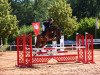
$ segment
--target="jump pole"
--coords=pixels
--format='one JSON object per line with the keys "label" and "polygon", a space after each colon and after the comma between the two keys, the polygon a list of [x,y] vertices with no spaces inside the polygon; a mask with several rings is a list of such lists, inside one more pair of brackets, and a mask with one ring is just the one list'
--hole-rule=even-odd
{"label": "jump pole", "polygon": [[[60,43],[60,47],[64,47],[64,35],[61,35]],[[64,49],[59,49],[62,51],[64,51]]]}

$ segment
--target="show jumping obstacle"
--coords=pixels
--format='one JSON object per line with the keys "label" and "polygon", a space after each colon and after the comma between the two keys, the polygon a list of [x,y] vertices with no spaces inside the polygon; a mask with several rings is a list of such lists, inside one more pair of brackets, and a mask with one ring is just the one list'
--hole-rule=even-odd
{"label": "show jumping obstacle", "polygon": [[[49,60],[53,59],[57,61],[58,62],[75,62],[90,63],[94,63],[94,54],[93,50],[94,52],[93,43],[93,36],[90,34],[86,34],[85,37],[81,34],[77,34],[76,37],[76,46],[68,47],[54,47],[38,48],[32,48],[32,37],[30,33],[29,35],[25,35],[17,37],[17,66],[20,67],[32,67],[32,64],[47,63],[48,63]],[[53,55],[49,55],[47,54],[49,50],[50,51],[61,49],[68,49],[70,48],[76,48],[77,50],[77,54],[67,54],[59,55],[59,53],[60,51],[56,51],[58,52],[58,54]],[[42,49],[46,52],[36,52],[36,55],[33,54],[33,51],[38,50],[42,50]],[[66,53],[68,53],[67,51]]]}

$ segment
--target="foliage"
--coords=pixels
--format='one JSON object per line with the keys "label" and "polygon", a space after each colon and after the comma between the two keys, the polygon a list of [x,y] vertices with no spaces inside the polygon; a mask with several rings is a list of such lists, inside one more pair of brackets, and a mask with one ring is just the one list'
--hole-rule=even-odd
{"label": "foliage", "polygon": [[11,6],[13,9],[13,14],[16,15],[19,21],[19,26],[24,25],[24,24],[27,25],[31,24],[34,18],[33,7],[33,2],[29,0],[9,0],[10,4],[11,2]]}
{"label": "foliage", "polygon": [[[20,29],[20,34],[24,33],[24,31],[23,27],[21,27],[23,25],[29,25],[33,22],[36,21],[40,21],[40,22],[48,18],[49,17],[53,18],[54,20],[54,25],[58,26],[62,30],[64,34],[72,37],[73,34],[75,39],[74,35],[75,37],[76,32],[80,32],[80,33],[84,34],[85,31],[89,32],[93,34],[94,34],[94,32],[95,26],[91,26],[95,23],[95,17],[98,17],[100,20],[100,0],[8,0],[11,4],[12,9],[13,7],[12,13],[17,16],[17,19],[18,17],[20,27],[22,28],[22,30]],[[98,28],[97,33],[100,34],[100,29],[99,30]],[[79,23],[80,21],[80,24],[77,23],[77,18]],[[25,32],[28,33],[28,31]],[[30,30],[29,32],[31,32]],[[88,25],[90,26],[87,26]]]}
{"label": "foliage", "polygon": [[75,16],[72,16],[72,10],[70,6],[70,4],[66,4],[66,1],[64,0],[55,0],[54,3],[55,4],[52,4],[49,8],[49,12],[50,18],[51,16],[54,20],[54,25],[59,26],[57,27],[61,28],[62,32],[66,34],[64,35],[70,35],[77,29],[78,25],[79,24],[75,21],[77,20]]}
{"label": "foliage", "polygon": [[68,4],[69,3],[70,4],[72,9],[74,9],[77,3],[77,0],[66,0]]}
{"label": "foliage", "polygon": [[8,50],[9,46],[7,45],[2,45],[4,46],[0,47],[0,52],[2,52]]}
{"label": "foliage", "polygon": [[[90,34],[94,35],[95,38],[95,32],[96,20],[95,18],[85,18],[80,20],[80,24],[79,28],[77,32],[84,34],[86,32],[90,33]],[[98,34],[100,34],[100,29],[96,29],[97,33]],[[98,35],[97,34],[97,38],[100,38],[100,35]],[[98,25],[100,25],[100,20],[99,20],[98,24],[99,23]]]}
{"label": "foliage", "polygon": [[[77,16],[78,20],[79,19],[87,17],[89,18],[90,17],[97,17],[98,16],[99,18],[100,14],[100,0],[77,0],[76,4],[72,5],[73,9],[73,15]],[[72,4],[73,4],[73,3],[72,2]]]}
{"label": "foliage", "polygon": [[86,32],[93,34],[94,34],[95,30],[95,25],[96,19],[92,18],[85,18],[80,20],[80,25],[78,31],[79,33],[83,33],[84,34]]}
{"label": "foliage", "polygon": [[31,33],[33,33],[33,28],[30,24],[30,26],[24,25],[23,26],[19,28],[19,35]]}
{"label": "foliage", "polygon": [[[76,34],[77,33],[83,34],[84,36],[85,32],[87,32],[93,35],[95,34],[95,29],[96,19],[94,18],[86,18],[88,17],[81,19],[79,23],[79,28],[68,38],[73,39],[75,40]],[[97,29],[98,34],[100,29]],[[99,23],[100,23],[100,22],[99,21]],[[98,37],[99,37],[99,36],[98,35]]]}
{"label": "foliage", "polygon": [[10,36],[16,36],[18,29],[17,24],[18,22],[16,16],[11,14],[12,10],[9,3],[8,4],[8,0],[0,0],[0,37],[4,38],[3,39],[3,43],[6,44],[7,44],[7,38]]}
{"label": "foliage", "polygon": [[48,18],[49,17],[48,13],[48,9],[47,9],[49,5],[50,1],[48,0],[9,0],[10,4],[11,2],[11,6],[13,9],[13,15],[14,13],[17,17],[19,21],[19,25],[21,26],[22,25],[29,25],[34,21],[42,21]]}
{"label": "foliage", "polygon": [[32,39],[33,39],[32,43],[34,44],[34,36],[35,38],[34,31],[34,27],[33,29],[32,25],[23,25],[23,26],[19,28],[19,35],[28,34],[32,34]]}
{"label": "foliage", "polygon": [[[34,39],[34,34],[32,25],[24,25],[21,27],[19,27],[18,35],[17,34],[16,37],[13,37],[10,36],[8,39],[8,43],[11,44],[14,42],[15,42],[16,38],[18,36],[19,36],[24,34],[28,35],[26,34],[32,34],[32,38]],[[33,41],[34,41],[34,40],[33,39]]]}
{"label": "foliage", "polygon": [[48,18],[49,17],[48,12],[49,1],[47,0],[35,0],[34,5],[34,11],[35,21],[42,21]]}

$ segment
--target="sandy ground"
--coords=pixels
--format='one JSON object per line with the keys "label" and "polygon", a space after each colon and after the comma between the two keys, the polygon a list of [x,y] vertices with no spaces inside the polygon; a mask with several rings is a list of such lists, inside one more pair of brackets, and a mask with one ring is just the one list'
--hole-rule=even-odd
{"label": "sandy ground", "polygon": [[19,68],[15,66],[16,62],[16,52],[14,51],[0,52],[0,75],[100,75],[100,51],[96,50],[95,51],[94,56],[95,60],[95,64],[91,64],[75,63],[66,63],[50,65],[42,64],[32,65],[35,67],[31,68]]}

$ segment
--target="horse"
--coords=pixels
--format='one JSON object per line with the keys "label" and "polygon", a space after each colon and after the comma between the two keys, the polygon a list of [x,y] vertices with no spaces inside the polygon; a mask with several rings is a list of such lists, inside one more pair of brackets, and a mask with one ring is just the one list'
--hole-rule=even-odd
{"label": "horse", "polygon": [[60,40],[61,33],[59,28],[55,27],[56,26],[52,26],[46,29],[46,34],[44,36],[41,34],[37,36],[37,38],[35,46],[36,48],[40,48],[44,47],[47,43],[47,42],[52,41],[56,41]]}

